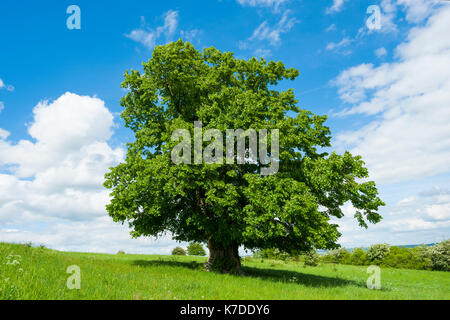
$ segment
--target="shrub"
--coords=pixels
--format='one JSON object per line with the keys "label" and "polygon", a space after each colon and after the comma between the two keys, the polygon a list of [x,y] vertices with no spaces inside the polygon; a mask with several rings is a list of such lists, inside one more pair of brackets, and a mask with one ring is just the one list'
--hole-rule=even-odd
{"label": "shrub", "polygon": [[382,259],[381,265],[384,266],[394,268],[415,268],[415,263],[413,253],[411,249],[405,248],[401,248],[397,246],[392,246],[394,247],[390,247],[388,252]]}
{"label": "shrub", "polygon": [[413,261],[414,269],[426,270],[430,270],[432,269],[432,265],[430,255],[430,247],[424,246],[426,245],[423,245],[412,248],[411,251],[413,257]]}
{"label": "shrub", "polygon": [[205,256],[206,254],[206,253],[201,243],[200,243],[193,242],[189,244],[187,248],[187,253],[192,256]]}
{"label": "shrub", "polygon": [[119,254],[124,254],[126,253],[122,250],[120,250],[116,253]]}
{"label": "shrub", "polygon": [[278,249],[272,249],[268,248],[270,249],[264,249],[256,251],[254,255],[257,258],[269,259],[276,260],[281,260],[285,261],[289,259],[290,255],[287,253],[283,252]]}
{"label": "shrub", "polygon": [[324,261],[329,262],[343,264],[350,264],[351,262],[351,254],[349,251],[344,248],[340,248],[331,251],[327,253],[323,259]]}
{"label": "shrub", "polygon": [[186,255],[186,251],[182,248],[181,247],[177,247],[173,249],[172,254],[173,255],[177,255],[184,256]]}
{"label": "shrub", "polygon": [[367,258],[366,252],[361,248],[355,248],[351,254],[350,260],[350,264],[355,265],[366,265],[368,261]]}
{"label": "shrub", "polygon": [[389,254],[390,250],[390,248],[388,244],[376,244],[371,246],[370,246],[367,252],[367,257],[370,262],[370,263],[377,264],[381,264],[382,260]]}
{"label": "shrub", "polygon": [[313,249],[304,254],[304,264],[308,266],[316,266],[318,265],[320,261],[320,257],[318,253],[317,253],[315,249]]}
{"label": "shrub", "polygon": [[429,249],[429,255],[431,262],[431,267],[433,270],[450,271],[450,239],[445,241],[444,241],[430,248]]}

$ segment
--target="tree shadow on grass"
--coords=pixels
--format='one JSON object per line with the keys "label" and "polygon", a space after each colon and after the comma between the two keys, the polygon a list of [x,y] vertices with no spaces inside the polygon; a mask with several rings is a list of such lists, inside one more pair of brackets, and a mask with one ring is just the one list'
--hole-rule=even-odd
{"label": "tree shadow on grass", "polygon": [[204,268],[204,263],[202,263],[195,261],[191,261],[189,262],[185,261],[183,262],[175,260],[163,260],[159,259],[161,260],[135,260],[131,263],[134,265],[144,267],[166,266],[173,267],[181,267],[188,268],[194,270],[203,270]]}
{"label": "tree shadow on grass", "polygon": [[[312,287],[320,287],[324,288],[339,287],[354,286],[363,288],[367,287],[365,283],[353,280],[344,279],[337,277],[331,277],[304,273],[297,271],[262,268],[259,268],[243,266],[244,277],[250,277],[268,281],[290,283],[294,283],[305,286]],[[163,266],[187,268],[193,270],[204,270],[204,263],[195,261],[185,262],[173,260],[134,260],[133,265],[144,267],[148,267]],[[237,274],[236,277],[240,277]]]}
{"label": "tree shadow on grass", "polygon": [[276,282],[294,283],[310,287],[321,287],[325,288],[336,287],[344,287],[348,286],[365,287],[365,284],[357,281],[345,279],[337,277],[331,277],[304,273],[297,271],[273,269],[248,267],[241,267],[247,277],[252,277],[264,280]]}

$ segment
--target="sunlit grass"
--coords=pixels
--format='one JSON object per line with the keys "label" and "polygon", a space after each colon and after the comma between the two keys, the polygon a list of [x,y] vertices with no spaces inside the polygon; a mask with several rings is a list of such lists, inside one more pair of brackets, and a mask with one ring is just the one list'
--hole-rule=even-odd
{"label": "sunlit grass", "polygon": [[[300,263],[252,259],[243,259],[245,276],[238,276],[205,272],[202,265],[207,258],[150,255],[73,253],[62,252],[41,248],[11,244],[0,244],[0,299],[189,299],[201,300],[220,299],[271,299],[280,300],[303,299],[450,299],[450,272],[392,269],[382,269],[381,276],[382,290],[369,290],[366,286],[367,275],[365,267],[341,265],[321,265],[317,267],[305,267]],[[69,290],[66,285],[69,275],[65,272],[70,265],[78,265],[81,270],[81,290]]]}

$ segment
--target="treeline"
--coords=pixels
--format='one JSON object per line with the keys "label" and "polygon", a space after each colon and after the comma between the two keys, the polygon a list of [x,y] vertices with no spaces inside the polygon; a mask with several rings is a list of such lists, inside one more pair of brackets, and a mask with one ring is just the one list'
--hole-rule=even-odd
{"label": "treeline", "polygon": [[207,255],[201,243],[193,242],[188,245],[188,246],[186,250],[180,247],[177,247],[172,250],[172,255],[179,255],[186,256],[184,255],[197,256],[203,256]]}
{"label": "treeline", "polygon": [[377,265],[382,267],[427,270],[431,270],[450,271],[450,239],[433,246],[425,246],[425,245],[409,248],[394,246],[390,246],[387,244],[377,244],[370,246],[368,250],[357,248],[350,251],[344,248],[332,250],[320,256],[315,250],[305,253],[291,254],[283,253],[276,249],[267,249],[258,251],[254,255],[255,258],[259,258],[279,260],[292,260],[302,262],[308,265],[313,266],[322,263],[329,263],[353,265]]}

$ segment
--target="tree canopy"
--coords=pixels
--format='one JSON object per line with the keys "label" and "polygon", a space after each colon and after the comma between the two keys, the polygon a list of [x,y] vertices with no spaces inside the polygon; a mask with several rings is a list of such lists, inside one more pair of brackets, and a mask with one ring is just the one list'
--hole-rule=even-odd
{"label": "tree canopy", "polygon": [[[311,249],[334,249],[340,235],[337,224],[329,222],[332,217],[343,218],[342,206],[349,200],[357,210],[355,216],[361,226],[367,227],[367,222],[376,223],[382,218],[377,211],[384,204],[379,198],[375,183],[367,180],[369,175],[360,156],[354,156],[348,152],[341,155],[323,151],[330,147],[331,131],[325,126],[326,116],[316,115],[299,107],[293,90],[277,91],[276,86],[283,80],[294,80],[300,73],[295,69],[285,67],[283,63],[253,58],[246,60],[238,59],[230,52],[221,52],[213,47],[198,51],[189,42],[178,41],[155,47],[151,59],[143,65],[143,72],[132,70],[126,72],[122,87],[129,91],[121,100],[124,124],[134,132],[135,140],[129,143],[125,161],[110,170],[106,175],[105,186],[111,190],[111,202],[107,206],[108,214],[117,222],[127,222],[132,229],[132,236],[160,236],[168,231],[178,241],[206,242],[210,251],[208,268],[225,271],[240,270],[238,249],[241,245],[248,249],[276,248],[287,252]],[[225,163],[175,164],[171,159],[171,152],[178,143],[171,138],[174,130],[185,129],[193,134],[195,121],[202,122],[202,130],[215,129],[225,132],[229,129],[279,130],[279,168],[276,174],[266,176],[260,175],[260,168],[268,166],[260,163],[230,164]]]}

